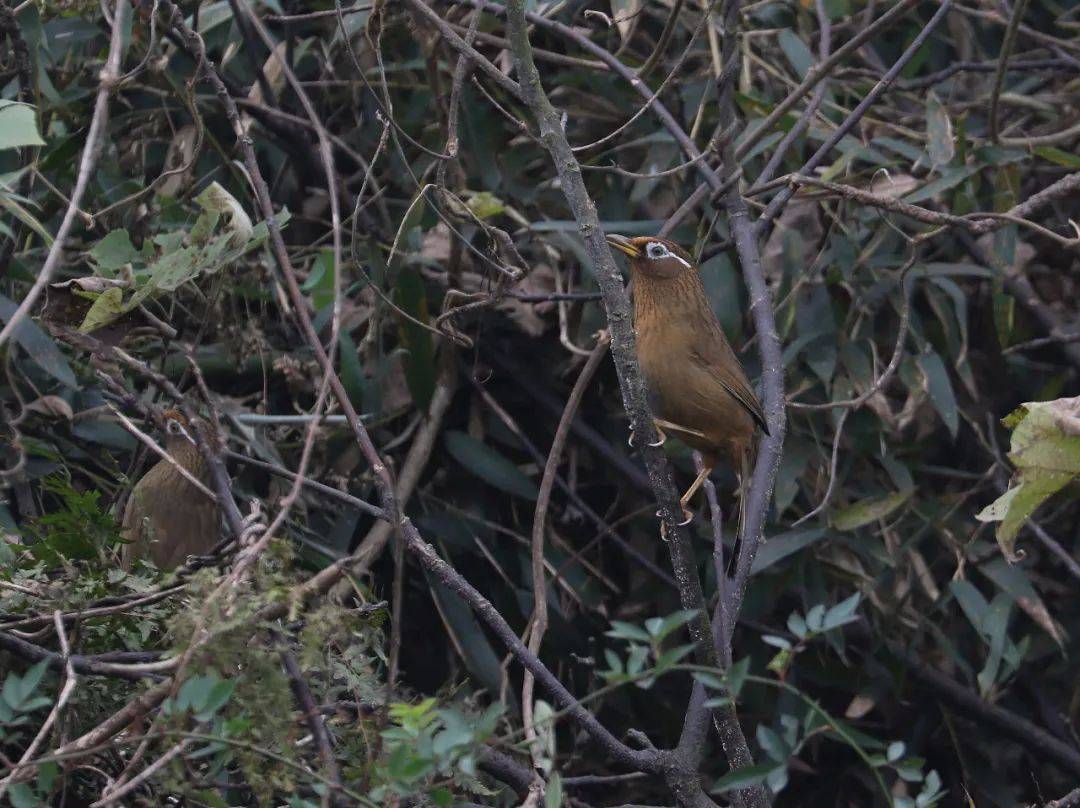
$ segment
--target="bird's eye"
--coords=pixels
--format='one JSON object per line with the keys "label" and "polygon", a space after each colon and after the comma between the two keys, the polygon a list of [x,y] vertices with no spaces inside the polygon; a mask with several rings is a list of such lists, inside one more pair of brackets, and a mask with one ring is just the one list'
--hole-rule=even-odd
{"label": "bird's eye", "polygon": [[670,252],[665,245],[658,242],[648,242],[646,249],[646,254],[651,259],[658,259],[672,256]]}

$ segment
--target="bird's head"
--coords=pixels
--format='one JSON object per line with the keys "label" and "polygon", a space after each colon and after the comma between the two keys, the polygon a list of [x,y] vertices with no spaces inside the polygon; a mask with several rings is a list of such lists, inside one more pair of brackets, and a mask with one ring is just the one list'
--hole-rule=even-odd
{"label": "bird's head", "polygon": [[187,418],[177,409],[168,409],[162,412],[163,426],[166,436],[166,448],[171,449],[178,446],[191,445],[195,444],[191,425]]}
{"label": "bird's head", "polygon": [[629,259],[630,268],[633,275],[653,279],[668,279],[678,277],[684,273],[696,271],[691,256],[682,248],[669,240],[653,236],[642,236],[630,238],[609,233],[605,239],[611,247],[626,255]]}

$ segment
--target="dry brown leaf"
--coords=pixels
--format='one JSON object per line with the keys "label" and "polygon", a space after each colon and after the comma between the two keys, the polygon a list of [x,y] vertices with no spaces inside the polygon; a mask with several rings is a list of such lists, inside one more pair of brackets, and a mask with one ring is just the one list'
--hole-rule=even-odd
{"label": "dry brown leaf", "polygon": [[883,171],[879,171],[875,175],[870,187],[870,192],[887,198],[896,199],[905,195],[915,189],[919,183],[917,179],[907,173],[890,173]]}
{"label": "dry brown leaf", "polygon": [[846,718],[853,720],[861,719],[867,715],[876,705],[876,700],[869,696],[862,694],[857,694],[851,701],[846,709],[844,714]]}
{"label": "dry brown leaf", "polygon": [[74,414],[70,405],[63,399],[58,396],[52,395],[45,395],[26,405],[25,409],[29,411],[58,418],[61,417],[69,421],[73,419]]}
{"label": "dry brown leaf", "polygon": [[126,288],[130,286],[130,281],[125,279],[115,279],[91,276],[86,277],[77,278],[51,284],[52,288],[68,288],[75,286],[84,291],[96,293],[100,293],[109,288]]}
{"label": "dry brown leaf", "polygon": [[159,195],[165,197],[177,197],[190,186],[194,176],[194,166],[195,149],[198,138],[198,131],[195,126],[189,124],[178,129],[170,143],[164,165],[166,170],[174,170],[186,166],[186,170],[168,176],[156,190]]}
{"label": "dry brown leaf", "polygon": [[420,256],[425,259],[441,263],[448,262],[450,258],[452,237],[446,223],[440,222],[433,228],[425,232],[421,243]]}
{"label": "dry brown leaf", "polygon": [[1028,616],[1052,637],[1063,651],[1068,637],[1063,628],[1052,618],[1044,604],[1040,599],[1033,599],[1026,597],[1017,597],[1017,603]]}

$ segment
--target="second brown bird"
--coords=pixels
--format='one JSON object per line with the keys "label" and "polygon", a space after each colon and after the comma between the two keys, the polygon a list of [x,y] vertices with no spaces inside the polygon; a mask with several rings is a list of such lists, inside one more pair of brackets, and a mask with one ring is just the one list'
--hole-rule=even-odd
{"label": "second brown bird", "polygon": [[165,432],[165,448],[176,464],[163,458],[142,477],[134,488],[125,508],[122,525],[122,535],[126,542],[122,550],[123,568],[129,569],[136,558],[148,558],[161,570],[171,570],[184,563],[189,555],[206,555],[219,542],[220,512],[217,504],[180,472],[177,464],[206,486],[210,479],[209,469],[191,433],[191,426],[182,414],[174,410],[164,412]]}
{"label": "second brown bird", "polygon": [[627,256],[634,286],[634,322],[638,359],[649,391],[651,407],[660,433],[669,432],[702,454],[704,468],[680,501],[685,513],[688,502],[721,459],[728,461],[737,473],[741,472],[752,448],[756,425],[769,434],[763,409],[710,306],[697,268],[687,252],[669,240],[656,237],[606,236],[609,245]]}

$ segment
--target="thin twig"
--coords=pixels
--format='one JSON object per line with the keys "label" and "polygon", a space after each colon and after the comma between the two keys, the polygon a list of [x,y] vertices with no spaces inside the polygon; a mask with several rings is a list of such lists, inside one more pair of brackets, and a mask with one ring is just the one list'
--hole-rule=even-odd
{"label": "thin twig", "polygon": [[[320,760],[326,776],[340,793],[342,781],[341,771],[333,751],[331,740],[322,715],[319,710],[294,653],[287,649],[281,649],[280,655],[285,671],[289,678],[294,697],[305,721],[316,743]],[[332,796],[330,801],[332,805],[336,801]]]}
{"label": "thin twig", "polygon": [[[534,606],[529,628],[529,650],[538,656],[548,622],[546,588],[546,578],[544,570],[544,541],[547,512],[557,471],[570,429],[585,392],[601,362],[606,357],[611,337],[605,332],[600,335],[573,387],[557,427],[541,480],[533,521],[531,543],[532,584]],[[533,718],[533,698],[534,678],[531,672],[525,671],[522,688],[522,713],[526,739],[530,742],[534,766],[539,769],[542,752],[539,748]]]}
{"label": "thin twig", "polygon": [[[953,0],[940,0],[937,11],[892,66],[801,168],[797,174],[808,177],[822,162],[891,85],[903,69],[919,51],[934,30],[944,20]],[[793,190],[789,186],[778,193],[755,223],[755,232],[758,237],[767,238],[774,221],[793,194]],[[886,14],[907,4],[906,0]],[[845,49],[841,48],[834,57]]]}

